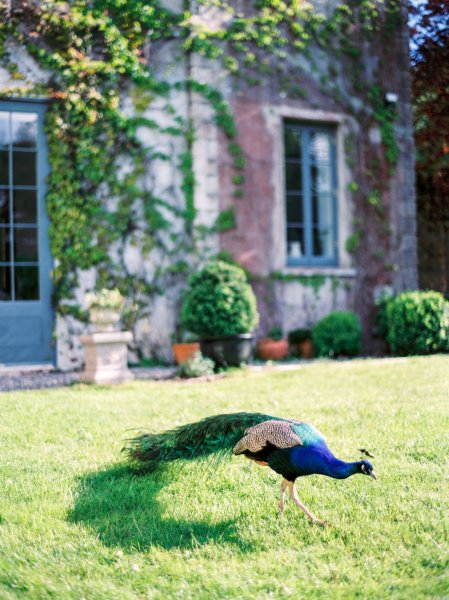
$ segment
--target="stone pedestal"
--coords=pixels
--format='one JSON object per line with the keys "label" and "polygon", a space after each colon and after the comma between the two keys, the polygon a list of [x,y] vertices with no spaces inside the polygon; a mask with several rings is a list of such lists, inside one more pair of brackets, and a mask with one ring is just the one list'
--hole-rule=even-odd
{"label": "stone pedestal", "polygon": [[134,376],[127,367],[127,344],[131,341],[133,336],[131,332],[96,332],[89,335],[80,336],[80,340],[84,348],[85,358],[85,371],[80,375],[80,380],[84,382],[103,384],[121,383],[122,382],[133,380]]}

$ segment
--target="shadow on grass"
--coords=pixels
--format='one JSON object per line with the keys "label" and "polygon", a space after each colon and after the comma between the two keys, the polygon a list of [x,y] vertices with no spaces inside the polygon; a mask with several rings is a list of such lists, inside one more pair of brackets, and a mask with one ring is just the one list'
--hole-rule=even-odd
{"label": "shadow on grass", "polygon": [[[210,522],[205,518],[184,519],[164,516],[165,508],[157,499],[158,493],[168,482],[169,474],[160,473],[144,475],[136,473],[123,465],[103,471],[90,473],[80,479],[74,507],[67,517],[70,522],[84,525],[96,534],[104,544],[126,550],[143,551],[155,547],[170,549],[176,548],[187,549],[213,543],[238,545],[240,550],[249,551],[250,547],[240,539],[234,519],[217,522]],[[176,504],[176,496],[171,501]]]}

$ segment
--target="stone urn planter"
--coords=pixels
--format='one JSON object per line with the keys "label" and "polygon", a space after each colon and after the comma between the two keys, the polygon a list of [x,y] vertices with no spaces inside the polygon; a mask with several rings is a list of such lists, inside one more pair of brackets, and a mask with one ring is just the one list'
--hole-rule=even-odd
{"label": "stone urn planter", "polygon": [[100,332],[109,332],[114,331],[117,324],[119,323],[121,315],[119,310],[110,309],[104,308],[98,308],[92,307],[89,312],[89,319],[95,331]]}
{"label": "stone urn planter", "polygon": [[128,345],[133,339],[132,333],[128,331],[116,331],[121,315],[121,310],[124,300],[119,291],[104,289],[97,293],[88,294],[86,298],[89,311],[89,318],[93,332],[87,335],[80,336],[80,340],[84,348],[85,360],[85,369],[80,377],[81,381],[100,384],[113,384],[133,380],[134,376],[129,370],[127,365]]}

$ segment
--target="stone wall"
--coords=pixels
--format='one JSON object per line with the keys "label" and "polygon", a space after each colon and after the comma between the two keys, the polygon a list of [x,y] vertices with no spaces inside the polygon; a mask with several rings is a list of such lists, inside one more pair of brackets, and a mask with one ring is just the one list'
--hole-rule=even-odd
{"label": "stone wall", "polygon": [[[333,309],[354,309],[360,316],[364,326],[364,351],[376,351],[381,347],[373,335],[374,300],[382,289],[400,290],[417,287],[416,228],[413,147],[408,66],[408,41],[404,7],[402,25],[376,53],[363,40],[360,47],[366,85],[380,83],[384,90],[398,95],[398,118],[394,127],[401,151],[391,176],[385,164],[380,182],[390,232],[381,231],[375,212],[365,209],[369,187],[367,175],[373,161],[383,162],[381,130],[357,95],[353,94],[344,69],[336,68],[331,88],[321,84],[334,53],[315,48],[313,71],[303,59],[290,62],[290,75],[297,78],[305,93],[303,97],[289,97],[275,77],[266,76],[262,85],[253,88],[240,79],[226,78],[215,63],[190,55],[180,58],[178,41],[154,44],[151,48],[152,66],[162,79],[174,82],[191,78],[220,89],[235,114],[239,141],[246,159],[244,197],[236,199],[232,182],[234,172],[226,138],[216,125],[212,108],[201,95],[183,90],[172,90],[169,101],[186,121],[191,119],[195,133],[192,151],[196,181],[195,196],[196,224],[212,225],[222,210],[235,205],[237,228],[198,241],[197,252],[200,261],[224,249],[250,271],[262,318],[258,333],[266,333],[272,326],[281,326],[285,332],[298,327],[308,327]],[[285,117],[301,121],[333,124],[337,132],[338,160],[338,266],[325,268],[286,267],[286,256],[282,125]],[[164,294],[148,300],[148,314],[134,325],[135,346],[129,357],[151,356],[171,360],[170,341],[179,317],[181,286],[168,280]],[[154,160],[145,176],[147,187],[182,208],[184,203],[178,157],[185,140],[142,127],[139,134],[142,141],[160,149],[174,158],[170,161]],[[78,336],[86,332],[86,325],[69,316],[58,316],[56,326],[58,368],[65,370],[82,367],[83,358]],[[111,256],[121,256],[127,273],[151,276],[157,266],[168,259],[156,250],[145,258],[135,243],[111,247]],[[19,68],[32,81],[45,81],[47,76],[21,48],[11,48]],[[162,125],[169,124],[165,105],[168,99],[154,99],[142,114]],[[79,273],[78,303],[83,307],[85,292],[95,287],[96,269]],[[197,17],[211,27],[218,26],[226,14],[199,6]],[[361,247],[354,253],[347,252],[346,242],[354,231],[356,219],[363,222]],[[122,99],[124,110],[131,115],[135,109],[131,95]],[[9,75],[0,69],[0,86],[9,86]],[[173,226],[181,237],[183,224],[175,220]],[[315,1],[330,10],[335,2]],[[178,8],[179,0],[172,0],[168,4]],[[358,190],[351,189],[350,182],[358,182]],[[386,251],[382,257],[378,251],[380,243]],[[348,160],[348,140],[353,161]]]}

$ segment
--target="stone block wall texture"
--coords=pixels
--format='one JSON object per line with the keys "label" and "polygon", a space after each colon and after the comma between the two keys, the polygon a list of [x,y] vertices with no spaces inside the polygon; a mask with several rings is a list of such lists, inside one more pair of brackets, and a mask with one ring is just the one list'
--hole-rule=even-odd
{"label": "stone block wall texture", "polygon": [[[289,76],[305,92],[300,98],[286,93],[277,77],[266,75],[258,86],[252,87],[241,78],[225,77],[216,64],[196,56],[179,57],[179,42],[156,43],[151,48],[152,65],[161,78],[174,82],[191,77],[219,89],[229,103],[235,116],[240,144],[246,158],[244,197],[235,198],[232,177],[235,173],[225,136],[217,126],[211,106],[198,94],[174,89],[170,98],[179,115],[192,121],[196,134],[193,146],[193,160],[196,179],[195,198],[196,224],[212,225],[222,210],[235,206],[236,228],[209,237],[198,250],[205,258],[225,249],[250,272],[252,284],[257,294],[262,319],[257,334],[265,334],[272,326],[281,326],[286,333],[293,328],[310,326],[333,309],[353,309],[363,322],[365,353],[382,350],[381,342],[373,335],[374,300],[384,287],[396,291],[417,287],[415,186],[406,11],[404,6],[401,23],[385,43],[379,43],[375,51],[360,39],[361,61],[365,86],[378,83],[383,91],[398,94],[398,117],[394,125],[399,148],[397,164],[391,174],[383,162],[379,124],[371,118],[361,98],[354,94],[345,70],[337,68],[330,86],[324,87],[321,82],[333,58],[333,50],[313,49],[314,70],[302,59],[290,61]],[[331,123],[336,127],[338,144],[338,230],[339,264],[334,268],[291,268],[286,266],[285,216],[283,190],[282,124],[285,117],[300,121]],[[149,302],[149,316],[137,322],[134,329],[135,344],[131,358],[142,356],[171,360],[171,337],[178,321],[182,286],[167,287],[164,294]],[[79,336],[87,332],[87,327],[70,316],[57,316],[57,366],[64,370],[82,367],[83,357]],[[184,206],[179,169],[175,161],[154,161],[147,175],[148,184],[157,196],[169,193],[174,202]],[[130,244],[127,248],[111,248],[111,254],[122,252],[128,273],[151,273],[162,259],[156,252],[145,258]],[[382,166],[376,186],[381,189],[386,217],[381,228],[375,212],[366,209],[367,197],[373,185],[366,175],[373,162]],[[142,127],[140,138],[170,154],[173,145],[183,141]],[[37,81],[45,81],[46,76],[28,56],[13,49],[19,69],[26,69],[28,77]],[[95,287],[95,268],[79,274],[78,301],[83,305],[85,292]],[[143,114],[163,125],[167,118],[163,103],[155,99]],[[361,220],[362,224],[361,246],[352,254],[347,252],[345,242]],[[225,17],[219,11],[204,13],[204,7],[198,6],[198,19],[208,18],[211,26]],[[336,1],[315,0],[315,4],[331,11]],[[0,85],[8,85],[8,74],[0,70]],[[133,112],[131,99],[124,98],[125,111]],[[349,191],[349,182],[358,182],[358,191]],[[242,0],[235,0],[229,3],[238,9]],[[165,2],[178,9],[179,1]],[[321,278],[305,282],[304,276]],[[286,276],[299,276],[296,280],[287,280]],[[353,160],[347,158],[347,145]]]}

